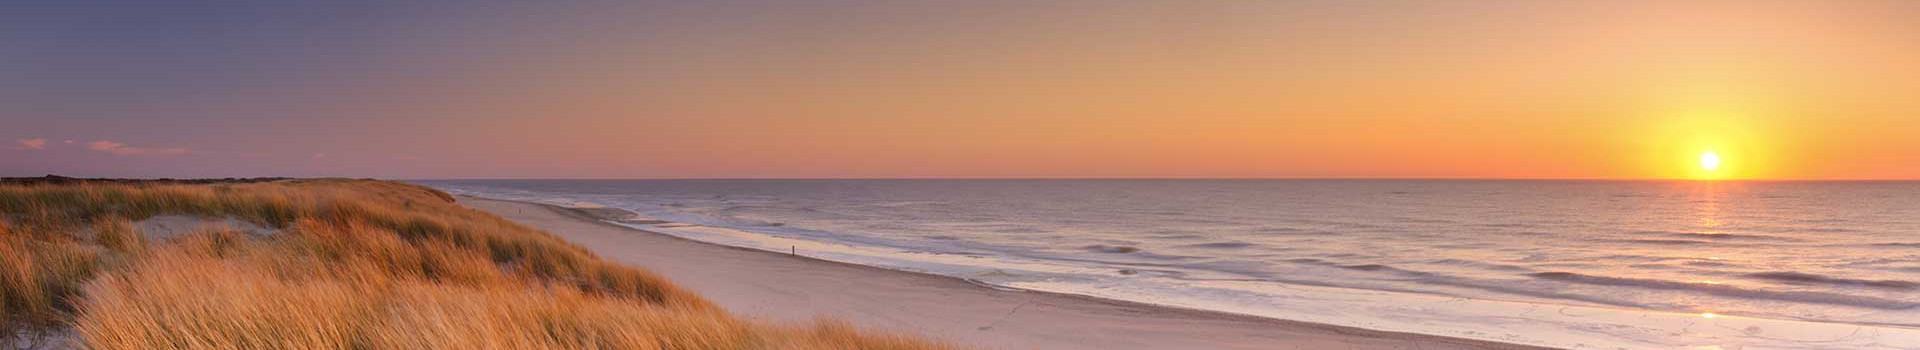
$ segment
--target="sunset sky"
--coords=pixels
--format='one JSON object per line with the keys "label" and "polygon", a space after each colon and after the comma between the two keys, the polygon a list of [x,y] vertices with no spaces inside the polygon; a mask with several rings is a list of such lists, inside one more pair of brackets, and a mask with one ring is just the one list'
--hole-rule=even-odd
{"label": "sunset sky", "polygon": [[[510,1],[486,2],[317,1],[277,2],[11,1],[0,18],[0,176],[135,176],[140,177],[335,176],[399,178],[966,177],[1248,177],[1917,179],[1920,171],[1920,1],[1456,1]],[[1710,151],[1722,162],[1709,174],[1699,160]]]}

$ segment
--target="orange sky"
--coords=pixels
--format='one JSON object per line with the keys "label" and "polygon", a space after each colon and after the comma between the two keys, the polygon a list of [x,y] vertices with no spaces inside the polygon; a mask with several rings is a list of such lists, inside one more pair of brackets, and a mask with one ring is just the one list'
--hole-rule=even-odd
{"label": "orange sky", "polygon": [[[130,176],[321,175],[433,178],[466,177],[1323,177],[1920,179],[1920,20],[1920,2],[1814,1],[1510,1],[1144,2],[1140,1],[954,2],[837,1],[826,4],[773,1],[629,2],[402,8],[322,8],[297,11],[161,11],[155,29],[132,25],[75,35],[58,14],[88,18],[90,8],[36,16],[46,27],[9,37],[13,42],[66,33],[0,67],[63,90],[1,88],[7,139],[54,139],[50,145],[0,150],[0,171],[30,175],[49,172]],[[192,151],[121,154],[81,147],[96,139],[136,147]],[[1701,173],[1697,159],[1710,150],[1726,160],[1718,173]],[[165,46],[104,49],[93,46],[155,39],[180,40]],[[98,76],[99,67],[117,67],[149,89]],[[312,26],[256,28],[262,17]],[[204,43],[193,34],[251,33]]]}

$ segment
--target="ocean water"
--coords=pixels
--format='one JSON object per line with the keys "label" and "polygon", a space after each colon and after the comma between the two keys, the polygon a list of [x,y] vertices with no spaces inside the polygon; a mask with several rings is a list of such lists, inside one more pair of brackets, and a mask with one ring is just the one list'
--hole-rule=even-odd
{"label": "ocean water", "polygon": [[1358,327],[1571,348],[1826,349],[1920,349],[1920,182],[1630,182],[1570,181],[1225,180],[460,180],[418,182],[458,194],[566,205],[622,208],[660,222],[626,222],[629,226],[698,240],[962,278],[998,288],[1032,289]]}

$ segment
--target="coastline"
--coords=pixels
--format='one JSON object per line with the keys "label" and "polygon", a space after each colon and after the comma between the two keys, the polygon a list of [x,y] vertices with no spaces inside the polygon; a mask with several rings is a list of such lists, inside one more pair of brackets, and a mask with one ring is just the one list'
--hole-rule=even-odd
{"label": "coastline", "polygon": [[1319,348],[1378,349],[1544,349],[1539,347],[1460,338],[1372,330],[1057,293],[993,288],[951,277],[909,272],[702,242],[608,223],[605,214],[544,204],[459,196],[460,204],[550,232],[606,258],[654,271],[746,318],[778,322],[804,321],[818,317],[836,318],[864,327],[909,332],[969,346],[991,349],[1098,349],[1103,350],[1185,348],[1230,349]]}

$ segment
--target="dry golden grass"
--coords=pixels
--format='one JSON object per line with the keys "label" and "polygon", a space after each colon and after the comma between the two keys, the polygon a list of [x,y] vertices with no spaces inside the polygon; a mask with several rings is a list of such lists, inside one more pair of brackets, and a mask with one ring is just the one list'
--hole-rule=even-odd
{"label": "dry golden grass", "polygon": [[365,325],[350,314],[376,301],[356,291],[351,281],[317,278],[286,279],[276,275],[272,269],[244,259],[221,259],[173,248],[144,259],[130,270],[112,273],[88,285],[77,327],[87,346],[102,349],[183,348],[216,349],[260,349],[283,348],[340,349],[353,346],[358,325]]}
{"label": "dry golden grass", "polygon": [[[6,317],[0,336],[30,336],[71,327],[82,346],[102,349],[209,348],[296,349],[936,349],[948,346],[896,335],[870,334],[830,320],[806,325],[770,325],[742,321],[652,273],[604,261],[549,234],[455,204],[443,193],[403,183],[348,180],[294,180],[243,184],[114,184],[0,185],[0,316]],[[240,219],[279,230],[266,238],[217,229],[164,241],[149,241],[129,223],[154,216],[178,214]]]}
{"label": "dry golden grass", "polygon": [[37,337],[42,333],[60,327],[72,314],[75,299],[81,285],[100,269],[105,252],[102,248],[77,243],[61,237],[38,237],[12,228],[0,221],[0,318],[0,340],[10,340],[12,336]]}

